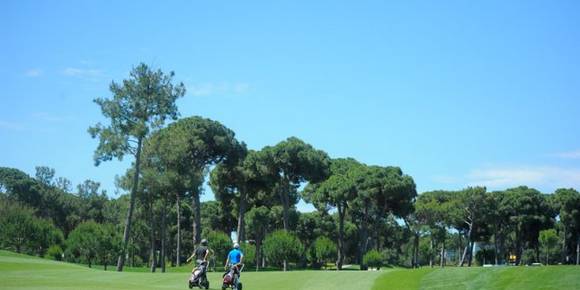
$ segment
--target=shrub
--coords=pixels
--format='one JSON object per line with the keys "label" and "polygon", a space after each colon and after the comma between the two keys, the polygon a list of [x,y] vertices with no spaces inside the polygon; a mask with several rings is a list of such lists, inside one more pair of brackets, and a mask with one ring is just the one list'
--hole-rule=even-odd
{"label": "shrub", "polygon": [[225,262],[227,255],[232,248],[232,242],[230,238],[225,233],[216,231],[210,231],[207,235],[206,239],[208,240],[208,246],[215,256],[216,262],[219,267],[219,264]]}
{"label": "shrub", "polygon": [[61,230],[55,227],[52,221],[44,219],[34,218],[33,221],[34,221],[33,226],[34,232],[31,236],[30,242],[30,246],[35,248],[38,255],[40,256],[44,256],[49,248],[54,245],[59,245],[63,244],[64,240],[64,236]]}
{"label": "shrub", "polygon": [[313,247],[316,262],[321,262],[325,264],[335,258],[337,253],[337,247],[333,241],[326,237],[320,237],[315,240]]}
{"label": "shrub", "polygon": [[244,256],[243,261],[246,266],[255,266],[256,264],[256,260],[255,262],[256,256],[256,249],[255,245],[254,245],[246,243],[241,245],[241,250]]}
{"label": "shrub", "polygon": [[129,261],[131,262],[131,266],[136,267],[144,267],[148,266],[144,260],[143,259],[143,258],[138,255],[134,255],[136,256],[131,257],[131,259],[127,261]]}
{"label": "shrub", "polygon": [[529,265],[539,261],[536,261],[536,254],[534,250],[532,249],[525,249],[522,255],[522,264]]}
{"label": "shrub", "polygon": [[59,261],[62,260],[62,256],[63,252],[62,248],[58,245],[53,245],[49,247],[45,255],[45,258],[47,258]]}
{"label": "shrub", "polygon": [[540,245],[542,256],[541,260],[544,260],[545,264],[550,264],[550,261],[556,260],[559,253],[559,237],[554,229],[547,229],[549,230],[544,230],[539,233],[539,238],[538,238]]}
{"label": "shrub", "polygon": [[403,261],[400,260],[400,256],[397,250],[388,248],[389,249],[384,249],[381,253],[383,260],[386,264],[393,265],[401,264]]}
{"label": "shrub", "polygon": [[291,262],[292,261],[297,261],[300,255],[303,251],[303,247],[298,238],[294,235],[284,230],[279,230],[272,233],[265,238],[263,249],[265,254],[269,261],[277,265],[281,265],[285,261]]}
{"label": "shrub", "polygon": [[101,264],[104,265],[105,270],[107,270],[107,265],[111,265],[115,263],[118,256],[121,252],[121,237],[119,233],[112,224],[100,224],[101,228],[101,232],[102,236],[99,237],[98,248],[98,253],[97,255]]}
{"label": "shrub", "polygon": [[0,200],[0,247],[24,253],[44,256],[49,246],[62,244],[63,240],[63,235],[61,230],[55,227],[52,221],[34,216],[34,211],[30,208],[9,200]]}
{"label": "shrub", "polygon": [[69,235],[66,241],[67,255],[67,261],[72,261],[86,263],[91,267],[97,257],[99,248],[99,241],[103,235],[101,226],[93,221],[88,221],[78,225]]}
{"label": "shrub", "polygon": [[13,250],[19,253],[32,253],[31,241],[30,237],[32,237],[34,233],[34,223],[33,210],[29,208],[13,202],[3,200],[0,204],[0,246],[3,248]]}
{"label": "shrub", "polygon": [[370,267],[380,269],[383,263],[383,258],[381,254],[376,250],[371,250],[364,255],[363,260],[363,264],[367,265]]}

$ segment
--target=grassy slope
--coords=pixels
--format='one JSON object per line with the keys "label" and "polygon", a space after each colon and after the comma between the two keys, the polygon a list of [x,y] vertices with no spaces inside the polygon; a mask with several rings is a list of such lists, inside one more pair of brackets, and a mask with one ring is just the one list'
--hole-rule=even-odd
{"label": "grassy slope", "polygon": [[[141,290],[154,289],[187,289],[186,283],[189,273],[170,273],[160,274],[125,272],[104,271],[89,269],[83,266],[57,262],[0,251],[0,289],[97,289],[101,290],[110,289],[137,289]],[[268,289],[285,290],[335,289],[356,289],[365,290],[371,288],[375,279],[383,272],[366,272],[350,271],[338,273],[334,271],[295,271],[286,273],[278,272],[243,272],[242,279],[246,290],[264,290]],[[208,273],[212,289],[220,289],[221,273]]]}
{"label": "grassy slope", "polygon": [[428,269],[392,271],[383,275],[376,280],[373,290],[428,290],[443,289],[447,290],[462,289],[492,289],[529,290],[540,289],[545,290],[580,289],[580,267],[572,266],[549,266],[547,267],[530,267],[464,268]]}

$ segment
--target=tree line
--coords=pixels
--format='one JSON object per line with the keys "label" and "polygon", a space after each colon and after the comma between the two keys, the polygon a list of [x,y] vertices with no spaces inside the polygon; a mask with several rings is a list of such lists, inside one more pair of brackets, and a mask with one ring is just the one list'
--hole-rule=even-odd
{"label": "tree line", "polygon": [[[417,194],[414,180],[398,167],[368,165],[351,158],[335,158],[294,136],[259,150],[248,149],[245,143],[236,139],[234,132],[217,121],[195,116],[180,119],[175,101],[185,95],[185,85],[173,83],[173,72],[166,74],[142,64],[133,69],[128,79],[110,85],[112,97],[95,99],[108,123],[89,127],[89,134],[99,142],[94,156],[95,164],[128,156],[133,158],[132,167],[116,180],[117,186],[129,192],[116,199],[110,199],[97,182],[87,180],[73,191],[67,178],[55,178],[55,170],[38,166],[35,178],[13,168],[0,168],[1,226],[0,245],[4,248],[76,262],[107,265],[116,263],[118,272],[128,263],[132,266],[147,266],[164,271],[167,263],[178,267],[204,236],[208,239],[219,264],[231,245],[229,234],[235,231],[250,264],[256,268],[325,267],[331,262],[339,270],[346,264],[358,264],[363,269],[387,264],[415,267],[426,265],[466,265],[490,263],[578,263],[580,248],[580,195],[575,189],[558,189],[554,194],[544,194],[526,186],[491,192],[482,187],[472,187],[457,191],[434,191]],[[313,204],[316,212],[302,213],[295,208],[300,198]],[[207,179],[216,201],[199,202]]]}

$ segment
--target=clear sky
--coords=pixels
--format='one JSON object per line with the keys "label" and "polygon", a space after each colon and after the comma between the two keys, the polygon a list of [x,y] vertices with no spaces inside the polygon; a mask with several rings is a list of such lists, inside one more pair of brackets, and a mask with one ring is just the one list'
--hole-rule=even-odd
{"label": "clear sky", "polygon": [[559,187],[580,187],[580,2],[576,1],[527,1],[362,1],[0,1],[0,166],[16,167],[32,175],[37,164],[55,168],[58,176],[68,177],[75,185],[88,178],[101,182],[112,195],[114,175],[122,174],[130,161],[112,161],[95,168],[91,157],[97,144],[87,133],[87,128],[103,119],[93,98],[110,96],[109,82],[127,77],[131,67],[141,62],[176,73],[176,80],[185,82],[189,93],[178,102],[182,116],[199,115],[220,121],[233,130],[252,150],[276,143],[294,135],[335,157],[352,157],[372,165],[396,165],[415,178],[419,192],[437,189],[457,189],[470,185],[484,185],[494,190],[525,184],[549,193]]}

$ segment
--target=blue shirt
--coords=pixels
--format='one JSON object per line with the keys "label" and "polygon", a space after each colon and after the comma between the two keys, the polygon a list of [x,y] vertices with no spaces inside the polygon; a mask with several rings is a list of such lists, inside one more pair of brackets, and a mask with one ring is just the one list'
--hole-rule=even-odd
{"label": "blue shirt", "polygon": [[229,252],[228,256],[230,264],[236,264],[240,262],[243,255],[243,253],[238,249],[233,249]]}

